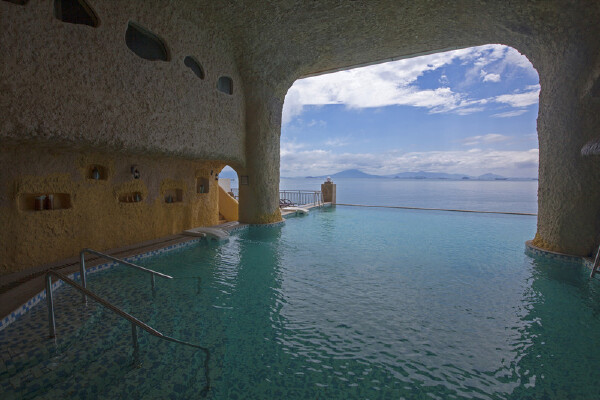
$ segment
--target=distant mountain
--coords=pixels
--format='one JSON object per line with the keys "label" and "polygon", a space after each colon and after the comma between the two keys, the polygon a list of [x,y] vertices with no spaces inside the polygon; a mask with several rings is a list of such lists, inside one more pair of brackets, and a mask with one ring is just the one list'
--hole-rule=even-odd
{"label": "distant mountain", "polygon": [[324,179],[328,177],[334,178],[382,178],[405,179],[427,179],[450,180],[482,180],[486,181],[503,180],[537,180],[537,178],[507,178],[500,175],[489,173],[481,175],[476,177],[463,174],[452,174],[440,172],[427,172],[423,171],[415,172],[405,172],[383,176],[379,175],[373,175],[365,173],[357,169],[351,169],[329,175],[317,176],[308,176],[305,178],[315,178]]}
{"label": "distant mountain", "polygon": [[333,178],[381,178],[381,176],[368,174],[356,169],[349,169],[351,170],[347,170],[336,173],[332,175],[329,175]]}
{"label": "distant mountain", "polygon": [[478,180],[507,180],[508,178],[498,175],[490,173],[486,173],[488,174],[484,174],[477,177]]}
{"label": "distant mountain", "polygon": [[335,178],[383,178],[384,176],[373,175],[367,174],[357,169],[349,169],[351,170],[346,170],[333,174],[329,175],[317,176],[308,176],[305,178],[322,178],[324,179],[328,177]]}
{"label": "distant mountain", "polygon": [[462,174],[454,174],[431,172],[420,171],[418,172],[406,172],[397,174],[389,175],[388,177],[399,179],[439,179],[460,180],[464,178],[470,179],[470,177],[466,175]]}

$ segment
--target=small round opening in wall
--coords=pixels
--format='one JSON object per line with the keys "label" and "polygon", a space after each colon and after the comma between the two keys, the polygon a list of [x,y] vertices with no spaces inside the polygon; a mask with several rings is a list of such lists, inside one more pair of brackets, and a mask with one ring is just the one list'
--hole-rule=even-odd
{"label": "small round opening in wall", "polygon": [[133,22],[129,22],[125,37],[126,43],[129,49],[141,58],[152,61],[158,60],[163,61],[169,61],[169,56],[167,48],[162,39],[153,33],[139,25]]}
{"label": "small round opening in wall", "polygon": [[202,67],[198,61],[195,58],[191,56],[186,56],[184,60],[184,64],[191,69],[198,78],[203,79],[204,79],[205,76],[204,71]]}
{"label": "small round opening in wall", "polygon": [[99,20],[92,8],[83,0],[54,0],[54,13],[56,18],[64,22],[68,23],[86,25],[94,27],[99,27]]}

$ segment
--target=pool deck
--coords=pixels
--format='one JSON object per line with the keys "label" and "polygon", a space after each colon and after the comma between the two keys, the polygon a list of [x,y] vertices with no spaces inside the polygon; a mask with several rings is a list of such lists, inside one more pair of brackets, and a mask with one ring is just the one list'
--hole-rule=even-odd
{"label": "pool deck", "polygon": [[[332,206],[332,202],[324,202],[320,204],[318,203],[312,203],[300,205],[299,207],[307,209],[309,209],[321,207],[328,207]],[[297,214],[297,212],[293,210],[288,211],[281,209],[281,213],[282,217],[290,216],[296,214]]]}

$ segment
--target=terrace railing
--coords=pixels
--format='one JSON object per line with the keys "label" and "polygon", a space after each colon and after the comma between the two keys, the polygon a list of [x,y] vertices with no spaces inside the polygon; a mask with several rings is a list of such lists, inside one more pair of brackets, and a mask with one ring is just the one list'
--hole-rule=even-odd
{"label": "terrace railing", "polygon": [[[279,196],[280,200],[288,200],[292,204],[297,206],[309,204],[314,204],[318,206],[323,206],[323,196],[321,191],[299,190],[281,190]],[[239,199],[239,188],[232,188],[232,193],[233,191],[235,199]]]}
{"label": "terrace railing", "polygon": [[317,206],[323,206],[323,197],[321,191],[299,190],[282,190],[279,195],[280,201],[288,200],[294,205],[298,206],[311,204]]}

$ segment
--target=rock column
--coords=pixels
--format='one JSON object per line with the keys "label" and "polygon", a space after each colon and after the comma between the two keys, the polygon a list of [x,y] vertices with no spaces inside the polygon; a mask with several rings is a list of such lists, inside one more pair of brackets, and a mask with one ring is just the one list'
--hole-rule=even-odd
{"label": "rock column", "polygon": [[539,52],[532,57],[539,73],[541,89],[539,105],[538,128],[540,155],[538,201],[539,206],[537,233],[533,243],[540,248],[581,256],[589,256],[598,244],[600,229],[600,157],[586,157],[581,154],[582,147],[600,133],[600,102],[592,90],[600,72],[597,57],[595,65],[590,59],[598,53],[593,49],[584,47],[575,40],[556,41],[540,47]]}
{"label": "rock column", "polygon": [[246,166],[238,171],[240,180],[239,191],[240,195],[239,212],[239,218],[240,222],[255,224],[265,224],[281,221],[281,214],[279,208],[279,185],[281,116],[283,103],[283,95],[278,96],[267,85],[249,84],[245,89],[246,112]]}

